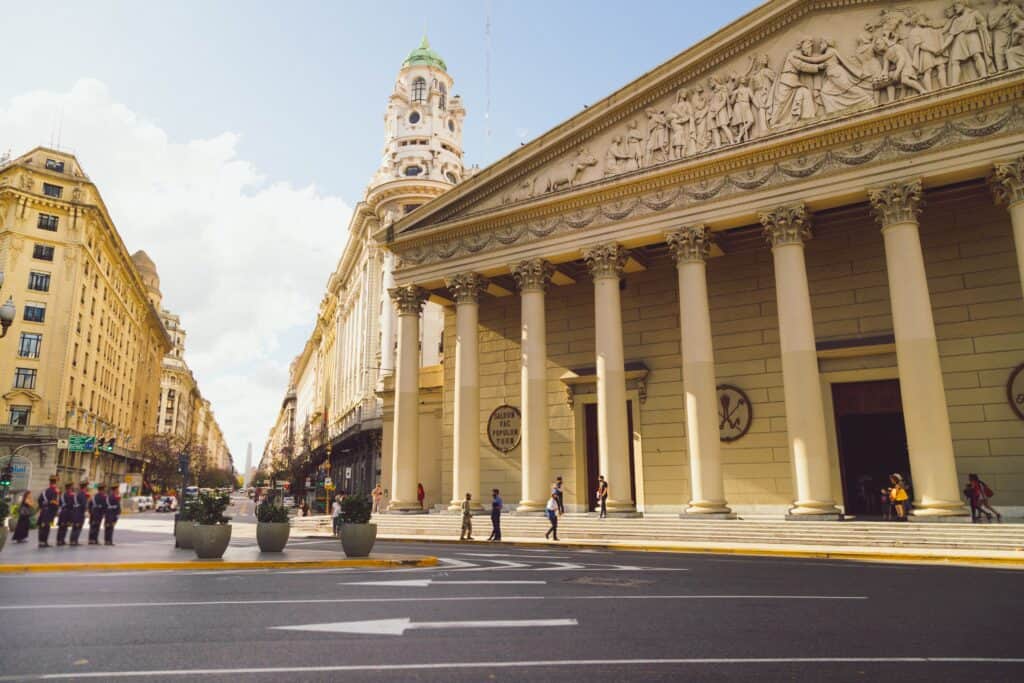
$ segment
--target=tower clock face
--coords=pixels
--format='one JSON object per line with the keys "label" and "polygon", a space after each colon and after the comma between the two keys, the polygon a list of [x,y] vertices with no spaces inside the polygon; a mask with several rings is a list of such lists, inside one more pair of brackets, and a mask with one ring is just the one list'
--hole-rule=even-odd
{"label": "tower clock face", "polygon": [[411,124],[415,124],[419,122],[421,117],[419,113],[414,111],[409,116],[409,120]]}

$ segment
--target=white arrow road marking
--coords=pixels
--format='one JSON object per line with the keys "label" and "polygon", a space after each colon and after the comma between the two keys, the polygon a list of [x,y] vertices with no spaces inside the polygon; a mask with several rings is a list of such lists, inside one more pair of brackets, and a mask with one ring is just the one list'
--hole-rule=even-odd
{"label": "white arrow road marking", "polygon": [[463,569],[460,571],[484,571],[523,568],[529,568],[530,565],[522,563],[503,560],[490,560],[493,564],[493,566],[486,566],[482,567],[473,565],[472,568]]}
{"label": "white arrow road marking", "polygon": [[414,623],[408,618],[325,623],[289,626],[269,627],[275,630],[283,630],[380,635],[403,635],[406,630],[417,629],[491,628],[541,627],[556,626],[574,626],[579,624],[575,619],[504,620],[432,622],[422,622]]}
{"label": "white arrow road marking", "polygon": [[527,584],[533,585],[546,584],[544,580],[462,580],[438,581],[431,579],[414,579],[412,580],[377,581],[351,582],[343,582],[338,585],[365,586],[385,586],[408,587],[427,587],[433,585],[494,585]]}

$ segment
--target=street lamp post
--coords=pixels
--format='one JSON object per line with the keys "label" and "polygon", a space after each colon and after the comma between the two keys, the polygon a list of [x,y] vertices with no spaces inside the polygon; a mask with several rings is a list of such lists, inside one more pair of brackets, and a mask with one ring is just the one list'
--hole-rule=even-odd
{"label": "street lamp post", "polygon": [[[0,306],[0,334],[0,338],[5,337],[15,317],[16,313],[16,309],[13,301],[13,297],[9,297],[6,303]],[[4,273],[0,270],[0,287],[1,289],[4,281]]]}

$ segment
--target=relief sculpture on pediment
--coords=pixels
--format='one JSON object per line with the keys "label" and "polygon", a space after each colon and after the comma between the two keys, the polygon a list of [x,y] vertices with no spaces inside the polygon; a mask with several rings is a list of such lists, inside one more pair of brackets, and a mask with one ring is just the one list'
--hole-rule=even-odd
{"label": "relief sculpture on pediment", "polygon": [[832,117],[918,96],[1024,66],[1024,0],[956,0],[952,2],[922,2],[902,7],[819,12],[732,63],[678,89],[667,99],[647,105],[615,127],[587,143],[596,155],[582,148],[529,178],[523,179],[499,200],[505,205],[601,179],[705,154]]}

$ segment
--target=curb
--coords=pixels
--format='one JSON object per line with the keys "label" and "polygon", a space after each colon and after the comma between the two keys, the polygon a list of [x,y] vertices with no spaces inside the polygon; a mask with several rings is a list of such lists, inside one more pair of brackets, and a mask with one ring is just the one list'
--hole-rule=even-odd
{"label": "curb", "polygon": [[393,568],[397,567],[412,568],[432,567],[438,565],[438,558],[429,556],[387,559],[302,560],[269,560],[235,561],[200,560],[185,562],[164,561],[158,562],[84,563],[25,564],[15,565],[0,565],[0,574],[58,572],[99,571],[231,570],[266,569],[317,569],[340,568]]}
{"label": "curb", "polygon": [[378,540],[383,542],[432,543],[497,547],[596,549],[622,551],[766,557],[852,561],[867,562],[979,567],[1024,570],[1024,553],[1017,557],[982,556],[974,557],[911,551],[907,552],[893,552],[846,550],[841,549],[827,550],[734,546],[671,546],[648,543],[631,544],[618,542],[606,542],[560,541],[556,543],[535,541],[511,541],[491,542],[482,540],[464,541],[431,537],[420,538],[405,536],[399,537],[379,536]]}

